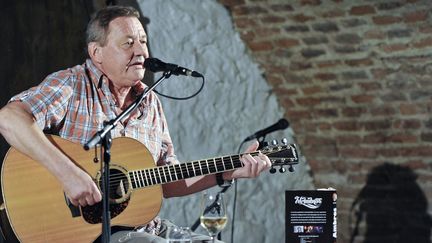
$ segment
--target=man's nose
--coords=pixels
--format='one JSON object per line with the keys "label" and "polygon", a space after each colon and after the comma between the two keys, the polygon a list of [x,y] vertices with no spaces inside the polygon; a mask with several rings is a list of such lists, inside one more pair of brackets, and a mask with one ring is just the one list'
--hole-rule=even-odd
{"label": "man's nose", "polygon": [[146,43],[143,43],[137,42],[137,44],[135,44],[134,50],[134,54],[137,56],[144,56],[144,58],[148,58],[149,55],[148,50]]}

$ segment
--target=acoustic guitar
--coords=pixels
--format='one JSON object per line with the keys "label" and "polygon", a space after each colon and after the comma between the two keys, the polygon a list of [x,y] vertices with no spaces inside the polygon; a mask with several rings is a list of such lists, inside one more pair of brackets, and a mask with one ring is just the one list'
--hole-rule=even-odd
{"label": "acoustic guitar", "polygon": [[[46,242],[93,242],[102,232],[102,203],[98,203],[92,206],[76,207],[70,203],[66,197],[58,180],[43,166],[15,149],[11,148],[6,155],[1,170],[2,193],[3,203],[1,208],[6,216],[10,227],[18,241],[27,243]],[[145,224],[154,218],[160,211],[162,200],[162,191],[161,184],[168,183],[197,176],[227,171],[242,167],[240,159],[241,155],[226,156],[215,158],[188,162],[174,165],[156,166],[148,149],[141,143],[131,138],[122,137],[113,139],[111,150],[110,179],[110,197],[111,225],[133,227]],[[96,150],[85,151],[80,144],[73,143],[57,136],[48,135],[49,140],[74,162],[92,176],[99,187],[101,178],[100,163],[95,163]],[[292,165],[298,163],[297,149],[293,143],[263,148],[261,152],[269,157],[274,166]]]}

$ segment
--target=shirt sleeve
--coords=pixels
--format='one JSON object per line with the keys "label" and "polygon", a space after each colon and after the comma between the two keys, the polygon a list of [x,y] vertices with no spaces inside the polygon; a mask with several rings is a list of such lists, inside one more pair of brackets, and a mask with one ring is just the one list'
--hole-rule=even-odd
{"label": "shirt sleeve", "polygon": [[39,127],[44,130],[50,130],[59,126],[63,119],[64,118],[68,102],[72,94],[73,87],[72,86],[72,76],[66,71],[59,71],[61,72],[54,73],[45,78],[39,85],[31,88],[11,98],[9,102],[20,101],[29,107]]}

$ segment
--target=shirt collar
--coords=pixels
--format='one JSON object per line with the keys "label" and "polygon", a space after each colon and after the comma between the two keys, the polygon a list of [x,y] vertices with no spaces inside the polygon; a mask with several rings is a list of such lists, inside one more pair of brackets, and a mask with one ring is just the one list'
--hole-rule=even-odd
{"label": "shirt collar", "polygon": [[89,57],[86,61],[86,66],[89,72],[89,75],[91,80],[96,86],[99,90],[102,86],[104,76],[101,70],[99,70],[94,64],[93,62]]}

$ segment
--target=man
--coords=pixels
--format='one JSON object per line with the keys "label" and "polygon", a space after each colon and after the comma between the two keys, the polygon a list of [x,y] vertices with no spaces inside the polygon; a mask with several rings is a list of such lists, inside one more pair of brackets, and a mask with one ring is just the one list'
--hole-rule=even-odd
{"label": "man", "polygon": [[[108,7],[97,12],[87,27],[87,44],[89,57],[84,64],[51,74],[40,84],[14,97],[0,112],[0,131],[10,145],[40,163],[57,178],[69,200],[76,206],[84,207],[101,201],[101,192],[91,176],[75,164],[46,138],[45,133],[54,133],[73,142],[84,144],[103,126],[103,121],[110,120],[119,114],[143,92],[145,86],[142,82],[145,70],[143,66],[144,60],[149,57],[147,46],[147,37],[136,10],[129,7]],[[116,126],[112,133],[113,137],[127,136],[142,142],[150,151],[157,165],[163,165],[177,163],[169,132],[160,102],[155,93],[150,93],[140,105],[138,109]],[[245,155],[242,159],[243,167],[217,176],[213,175],[201,176],[162,185],[164,197],[182,196],[201,191],[216,185],[222,180],[230,180],[234,178],[251,178],[257,176],[271,165],[269,159],[260,153],[258,156]],[[163,235],[166,226],[164,221],[157,217],[142,228],[152,240],[163,240],[157,235]],[[256,151],[258,144],[254,143],[245,152]],[[115,240],[120,237],[114,235]]]}

